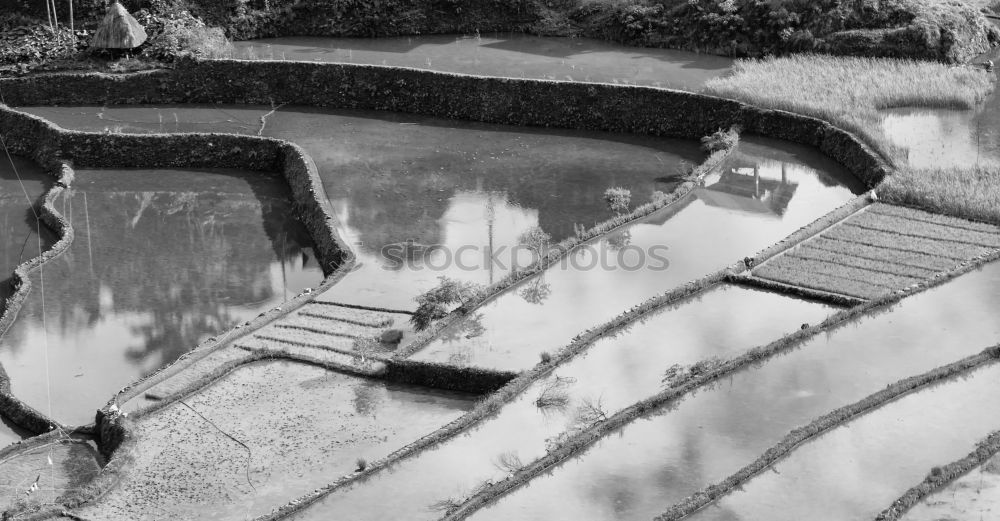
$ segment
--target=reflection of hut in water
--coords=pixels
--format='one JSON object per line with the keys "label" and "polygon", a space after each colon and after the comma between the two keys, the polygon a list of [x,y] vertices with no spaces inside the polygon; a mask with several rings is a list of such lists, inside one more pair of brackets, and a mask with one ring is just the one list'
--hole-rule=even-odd
{"label": "reflection of hut in water", "polygon": [[783,215],[799,184],[788,181],[785,164],[781,163],[781,180],[761,177],[759,165],[734,167],[723,173],[718,182],[697,191],[697,197],[710,206],[725,208],[743,212],[770,215],[778,217]]}

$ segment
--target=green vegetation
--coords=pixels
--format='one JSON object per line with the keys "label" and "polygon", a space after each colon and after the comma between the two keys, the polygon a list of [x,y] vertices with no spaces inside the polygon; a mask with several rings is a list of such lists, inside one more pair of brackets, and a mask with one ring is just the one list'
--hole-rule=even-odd
{"label": "green vegetation", "polygon": [[418,304],[418,308],[410,319],[416,330],[421,331],[427,329],[434,321],[446,317],[451,306],[467,300],[478,298],[483,293],[484,289],[481,285],[469,282],[460,281],[441,276],[439,285],[414,298]]}
{"label": "green vegetation", "polygon": [[611,211],[618,215],[624,214],[629,211],[629,206],[631,202],[631,194],[630,190],[620,187],[610,187],[604,193],[604,198]]}
{"label": "green vegetation", "polygon": [[701,139],[701,147],[703,151],[709,154],[719,151],[731,149],[735,148],[739,141],[740,128],[734,126],[729,129],[720,129],[714,133]]}
{"label": "green vegetation", "polygon": [[800,113],[820,118],[856,134],[891,160],[902,163],[901,151],[891,143],[882,131],[880,109],[899,107],[917,107],[971,109],[993,90],[992,76],[983,70],[967,67],[951,67],[939,63],[870,58],[853,58],[812,55],[798,55],[789,57],[738,61],[731,76],[709,80],[705,90],[711,94],[743,101],[757,106]]}
{"label": "green vegetation", "polygon": [[229,57],[232,52],[232,46],[221,28],[209,26],[186,10],[173,7],[163,2],[153,2],[160,8],[143,9],[136,14],[136,18],[145,28],[150,37],[148,42],[142,46],[141,54],[144,58],[168,62],[184,57],[215,58]]}
{"label": "green vegetation", "polygon": [[1000,165],[991,164],[969,169],[953,168],[928,170],[918,169],[903,169],[888,178],[877,190],[880,197],[887,202],[923,208],[937,213],[992,223],[1000,225]]}

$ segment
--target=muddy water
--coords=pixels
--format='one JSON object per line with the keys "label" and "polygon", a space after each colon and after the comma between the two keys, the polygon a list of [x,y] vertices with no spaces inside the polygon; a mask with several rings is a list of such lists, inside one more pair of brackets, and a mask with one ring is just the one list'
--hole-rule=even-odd
{"label": "muddy water", "polygon": [[612,215],[603,199],[603,190],[614,185],[630,189],[634,204],[648,202],[655,191],[670,192],[678,183],[682,164],[698,163],[702,157],[696,142],[606,133],[534,129],[463,122],[381,112],[331,111],[284,107],[267,116],[269,109],[244,107],[197,107],[43,108],[27,109],[68,128],[130,132],[167,132],[214,131],[256,133],[286,139],[302,145],[315,160],[342,225],[342,233],[358,254],[358,270],[324,295],[324,299],[392,308],[415,309],[414,297],[436,285],[441,275],[484,284],[500,279],[515,265],[531,262],[531,252],[514,253],[520,235],[536,225],[557,241],[572,235],[577,224],[587,227]]}
{"label": "muddy water", "polygon": [[967,167],[1000,161],[1000,93],[994,92],[988,100],[974,110],[959,110],[902,108],[884,111],[883,129],[894,144],[908,149],[908,159],[911,166],[923,168],[938,168]]}
{"label": "muddy water", "polygon": [[[502,457],[527,463],[545,453],[546,446],[559,434],[580,424],[579,415],[586,403],[593,405],[589,412],[609,414],[659,390],[664,369],[674,364],[687,364],[714,356],[724,356],[771,340],[798,328],[802,322],[819,321],[832,311],[825,306],[738,287],[721,286],[662,310],[628,329],[599,340],[586,351],[532,386],[492,417],[474,429],[347,490],[335,492],[296,518],[317,519],[340,515],[354,519],[434,519],[436,514],[427,508],[437,501],[461,497],[487,479],[501,479],[507,470],[498,467]],[[434,480],[419,479],[432,469]]]}
{"label": "muddy water", "polygon": [[[160,519],[248,519],[268,513],[274,508],[356,470],[359,458],[372,462],[461,415],[472,407],[474,396],[381,382],[348,376],[305,364],[281,361],[255,363],[241,368],[185,400],[138,420],[136,428],[143,445],[124,483],[78,513],[87,519],[130,520],[151,516]],[[220,430],[241,441],[242,445],[221,434]]]}
{"label": "muddy water", "polygon": [[79,170],[72,187],[57,201],[57,208],[73,225],[76,237],[69,251],[50,262],[32,277],[35,285],[17,320],[0,343],[0,359],[11,378],[13,393],[31,405],[63,422],[81,424],[93,421],[93,412],[122,386],[170,362],[206,338],[249,319],[322,280],[322,275],[304,227],[292,218],[290,195],[282,179],[273,175],[225,171],[131,170]]}
{"label": "muddy water", "polygon": [[998,422],[985,416],[1000,407],[1000,367],[993,365],[962,379],[951,381],[903,398],[831,432],[801,447],[776,465],[777,472],[765,472],[751,480],[743,488],[691,518],[697,520],[788,520],[811,519],[870,520],[914,484],[919,483],[933,466],[962,457],[970,452],[978,441],[997,427]]}
{"label": "muddy water", "polygon": [[[982,271],[966,275],[942,287],[908,298],[887,313],[857,320],[829,334],[811,340],[794,351],[738,373],[681,401],[673,408],[632,423],[587,450],[472,517],[477,520],[494,519],[650,519],[674,503],[712,483],[718,482],[752,461],[790,431],[831,410],[865,397],[890,383],[977,352],[1000,339],[1000,321],[993,312],[1000,303],[1000,264],[995,263]],[[844,448],[828,449],[829,458],[841,460],[840,468],[850,464]],[[803,515],[788,519],[852,519],[844,516]],[[741,508],[726,509],[733,516],[718,519],[740,519]],[[785,507],[804,502],[806,496],[792,500],[785,496]],[[976,436],[982,436],[990,426],[984,424],[972,430]],[[746,519],[772,519],[775,514],[749,515]],[[859,478],[852,477],[839,482],[845,486]],[[813,498],[827,497],[819,489]],[[814,467],[812,471],[819,475],[827,473]],[[784,474],[782,462],[777,467]]]}
{"label": "muddy water", "polygon": [[846,202],[861,186],[842,168],[809,149],[765,139],[753,138],[744,140],[719,175],[712,176],[691,202],[670,207],[574,252],[555,265],[476,310],[469,318],[443,331],[441,337],[415,356],[419,359],[443,362],[467,358],[469,363],[519,371],[537,364],[541,352],[557,349],[589,327],[602,323],[637,303],[712,272],[759,251]]}
{"label": "muddy water", "polygon": [[292,37],[235,42],[234,57],[239,59],[313,61],[398,66],[467,74],[570,81],[636,84],[692,90],[697,90],[708,80],[728,73],[734,60],[728,58],[682,51],[628,47],[608,42],[584,38],[537,37],[520,34],[491,34],[482,36],[435,35],[370,39],[354,38]]}

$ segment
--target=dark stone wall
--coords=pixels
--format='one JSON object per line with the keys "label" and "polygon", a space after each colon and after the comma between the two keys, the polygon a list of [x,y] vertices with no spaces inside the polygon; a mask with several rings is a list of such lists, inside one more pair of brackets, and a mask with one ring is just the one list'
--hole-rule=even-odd
{"label": "dark stone wall", "polygon": [[471,76],[404,68],[346,64],[296,62],[219,60],[215,61],[186,61],[173,70],[114,75],[94,73],[41,75],[0,80],[8,104],[15,105],[171,103],[295,104],[321,107],[384,110],[502,124],[596,130],[691,138],[697,138],[736,124],[748,132],[813,146],[844,165],[869,186],[875,186],[891,169],[884,159],[852,135],[821,120],[787,112],[757,108],[735,101],[682,91],[646,87]]}

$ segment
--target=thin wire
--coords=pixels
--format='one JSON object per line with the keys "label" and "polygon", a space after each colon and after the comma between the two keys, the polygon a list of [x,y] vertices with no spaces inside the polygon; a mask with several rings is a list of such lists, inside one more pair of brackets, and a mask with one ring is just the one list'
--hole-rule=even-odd
{"label": "thin wire", "polygon": [[[44,262],[38,265],[39,272],[44,348],[44,357],[47,407],[48,418],[52,418],[51,381],[49,353],[49,341],[46,317],[44,276]],[[42,255],[41,219],[33,204],[20,175],[4,138],[0,133],[0,144],[4,148],[5,154],[9,162],[36,221],[36,233],[39,255]],[[48,456],[50,475],[50,487],[54,492],[54,466],[52,462],[52,452],[50,448]],[[0,90],[0,103],[6,105],[2,90]]]}

